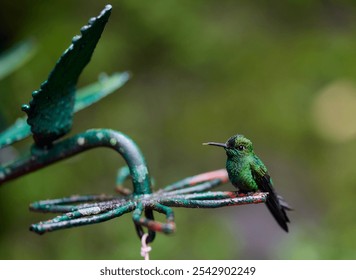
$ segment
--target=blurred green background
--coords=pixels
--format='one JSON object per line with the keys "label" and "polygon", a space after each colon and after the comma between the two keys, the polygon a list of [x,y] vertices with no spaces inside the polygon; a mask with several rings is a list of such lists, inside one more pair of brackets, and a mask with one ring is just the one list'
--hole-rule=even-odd
{"label": "blurred green background", "polygon": [[[100,73],[130,70],[133,76],[129,83],[109,97],[76,115],[72,134],[91,128],[105,127],[121,131],[131,136],[143,151],[158,188],[185,177],[226,166],[224,151],[200,145],[207,141],[224,141],[233,134],[242,133],[253,141],[256,152],[268,167],[277,191],[296,209],[291,214],[290,234],[286,234],[280,229],[264,205],[256,205],[209,210],[175,209],[177,232],[171,236],[159,234],[153,244],[152,259],[356,259],[356,5],[354,1],[253,1],[163,0],[151,1],[121,0],[112,2],[113,12],[92,59],[82,75],[79,84],[83,86],[95,81]],[[100,224],[55,232],[39,236],[27,230],[30,224],[54,216],[28,212],[28,204],[37,200],[67,196],[72,194],[113,193],[116,170],[125,163],[111,150],[97,149],[0,186],[0,259],[140,259],[140,244],[129,215]],[[30,100],[32,91],[38,89],[59,57],[89,18],[98,15],[107,1],[24,1],[2,0],[0,15],[0,52],[29,37],[36,39],[37,52],[30,61],[11,75],[0,81],[1,128],[5,128],[24,114],[19,107]],[[32,139],[28,139],[3,152],[1,158],[28,149]],[[225,189],[234,189],[228,184]]]}

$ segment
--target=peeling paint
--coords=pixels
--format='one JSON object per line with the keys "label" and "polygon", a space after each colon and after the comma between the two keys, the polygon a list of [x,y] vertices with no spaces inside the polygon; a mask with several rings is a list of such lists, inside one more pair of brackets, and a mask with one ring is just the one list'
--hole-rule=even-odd
{"label": "peeling paint", "polygon": [[82,146],[83,145],[85,144],[85,138],[81,137],[80,136],[77,140],[78,145]]}
{"label": "peeling paint", "polygon": [[117,144],[117,140],[115,138],[111,138],[110,140],[110,144],[113,146],[115,146]]}
{"label": "peeling paint", "polygon": [[102,140],[104,138],[104,134],[102,132],[98,132],[97,134],[96,132],[96,137],[100,140]]}
{"label": "peeling paint", "polygon": [[141,184],[144,181],[148,173],[148,170],[146,166],[142,164],[143,165],[140,165],[136,167],[136,171],[138,175],[138,180]]}
{"label": "peeling paint", "polygon": [[83,215],[87,216],[88,215],[93,215],[97,214],[101,212],[101,208],[99,207],[92,207],[88,208],[78,209],[78,212]]}

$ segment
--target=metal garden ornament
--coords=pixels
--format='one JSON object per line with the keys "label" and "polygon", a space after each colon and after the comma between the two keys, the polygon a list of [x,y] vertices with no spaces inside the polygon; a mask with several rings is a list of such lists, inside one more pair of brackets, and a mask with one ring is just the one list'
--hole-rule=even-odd
{"label": "metal garden ornament", "polygon": [[[31,225],[30,230],[40,234],[52,231],[103,222],[131,212],[136,231],[140,239],[147,233],[145,240],[148,244],[154,240],[156,232],[171,233],[176,229],[172,207],[199,208],[215,208],[265,202],[268,194],[264,192],[241,194],[231,191],[210,191],[214,188],[229,181],[228,175],[225,169],[208,172],[186,178],[153,192],[151,186],[151,179],[148,167],[140,149],[133,140],[123,133],[109,129],[91,129],[65,139],[71,128],[74,113],[94,103],[122,86],[129,78],[128,72],[118,73],[100,80],[96,83],[78,91],[76,85],[81,72],[89,62],[111,13],[111,6],[107,5],[100,15],[90,19],[88,24],[81,29],[81,34],[73,38],[72,43],[60,58],[46,81],[41,85],[40,89],[32,93],[32,100],[27,104],[22,106],[22,110],[27,113],[27,118],[20,119],[0,134],[0,149],[32,135],[34,142],[28,153],[11,162],[0,167],[0,184],[48,166],[59,161],[97,147],[108,147],[125,159],[127,165],[119,170],[117,178],[117,192],[112,195],[86,195],[39,201],[31,204],[29,208],[33,211],[59,213],[59,215],[49,220]],[[120,185],[127,179],[132,180],[133,190],[129,191]],[[162,213],[166,218],[164,223],[155,221],[154,212]]]}

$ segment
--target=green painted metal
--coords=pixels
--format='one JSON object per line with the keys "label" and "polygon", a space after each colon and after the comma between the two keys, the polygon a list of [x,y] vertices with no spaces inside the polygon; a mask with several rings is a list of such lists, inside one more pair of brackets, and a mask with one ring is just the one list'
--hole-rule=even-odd
{"label": "green painted metal", "polygon": [[[96,102],[100,100],[110,94],[114,92],[125,84],[128,80],[130,76],[129,76],[128,72],[123,72],[121,73],[115,73],[110,76],[105,75],[100,77],[98,82],[89,85],[85,87],[78,90],[75,97],[74,113],[86,108]],[[0,149],[13,144],[26,138],[31,135],[31,128],[27,122],[27,117],[23,117],[18,119],[15,123],[0,134]]]}
{"label": "green painted metal", "polygon": [[75,97],[74,112],[77,112],[97,102],[108,95],[120,88],[129,80],[130,76],[128,72],[123,72],[121,73],[115,73],[110,76],[105,74],[101,74],[98,82],[92,84],[78,90]]}
{"label": "green painted metal", "polygon": [[81,34],[74,37],[70,46],[63,54],[50,74],[47,81],[44,82],[39,90],[32,93],[33,98],[28,105],[23,105],[22,109],[27,113],[28,117],[27,121],[31,128],[35,142],[39,146],[50,146],[53,142],[69,132],[72,126],[73,112],[75,100],[76,85],[79,77],[84,68],[89,62],[93,52],[108,20],[111,13],[111,6],[107,5],[98,17],[90,19],[88,24],[81,28]]}
{"label": "green painted metal", "polygon": [[[119,88],[128,80],[129,76],[127,72],[115,74],[109,77],[103,75],[98,82],[77,91],[75,87],[80,74],[89,61],[111,12],[111,6],[107,5],[99,16],[90,20],[88,25],[84,26],[81,30],[82,35],[74,37],[72,45],[66,50],[40,89],[32,94],[33,98],[29,105],[24,105],[23,109],[29,117],[18,119],[15,124],[0,134],[0,148],[10,145],[33,134],[34,143],[26,155],[22,155],[14,161],[0,166],[0,185],[12,180],[88,150],[100,147],[104,147],[112,149],[125,159],[127,165],[118,172],[116,191],[121,195],[92,195],[74,196],[58,199],[39,201],[30,205],[30,210],[42,212],[61,213],[61,215],[49,220],[32,225],[30,229],[35,232],[40,234],[51,231],[102,222],[133,212],[133,220],[137,234],[141,239],[145,232],[144,227],[148,230],[147,243],[154,241],[156,232],[171,233],[176,229],[172,207],[201,208],[213,208],[266,202],[267,193],[258,192],[242,195],[237,192],[210,191],[215,187],[228,182],[228,176],[226,170],[217,170],[186,178],[165,187],[155,192],[151,189],[152,182],[144,156],[135,142],[123,133],[109,129],[91,129],[65,139],[59,139],[70,131],[72,124],[72,118],[74,113],[89,106]],[[155,221],[153,211],[166,215],[166,222],[162,223]],[[122,186],[126,179],[130,179],[132,183],[132,191],[127,189]]]}
{"label": "green painted metal", "polygon": [[133,183],[134,193],[138,195],[151,193],[150,184],[150,179],[146,162],[141,152],[134,142],[127,136],[122,133],[108,129],[92,129],[82,133],[78,134],[72,137],[56,143],[50,148],[44,148],[33,145],[30,154],[0,168],[0,184],[19,177],[31,172],[41,169],[61,160],[68,158],[84,151],[98,147],[107,147],[116,150],[126,161],[129,168]]}
{"label": "green painted metal", "polygon": [[10,49],[0,54],[0,80],[4,78],[16,70],[33,57],[37,50],[36,45],[33,40],[29,39],[19,43]]}
{"label": "green painted metal", "polygon": [[20,118],[16,120],[16,121],[13,125],[9,127],[0,134],[0,149],[1,149],[14,143],[22,140],[26,138],[30,135],[31,135],[31,131],[30,127],[27,123],[27,118]]}
{"label": "green painted metal", "polygon": [[[31,210],[39,212],[64,213],[52,219],[32,225],[30,229],[35,232],[41,234],[52,231],[62,229],[103,222],[129,212],[133,212],[133,220],[136,226],[137,233],[141,238],[144,233],[142,227],[146,227],[151,234],[147,241],[152,243],[153,239],[152,234],[155,232],[161,232],[169,234],[175,231],[174,213],[171,207],[197,208],[214,208],[262,203],[266,201],[267,197],[267,193],[257,192],[259,193],[239,194],[238,192],[222,191],[212,191],[210,190],[228,181],[228,176],[226,170],[222,169],[189,177],[167,186],[153,193],[147,194],[113,195],[115,196],[101,195],[93,195],[75,196],[59,199],[39,201],[30,205]],[[150,217],[147,212],[152,210],[166,215],[166,222],[163,223],[155,221],[152,216]]]}

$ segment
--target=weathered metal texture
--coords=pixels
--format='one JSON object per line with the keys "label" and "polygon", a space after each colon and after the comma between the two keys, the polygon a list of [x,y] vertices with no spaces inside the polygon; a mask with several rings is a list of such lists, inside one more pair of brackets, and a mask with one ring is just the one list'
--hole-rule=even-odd
{"label": "weathered metal texture", "polygon": [[[100,100],[120,88],[128,81],[129,77],[128,72],[124,72],[120,73],[115,73],[110,76],[103,76],[99,78],[99,81],[77,90],[75,98],[74,113],[86,108],[96,102]],[[27,117],[23,117],[16,120],[16,121],[13,125],[9,127],[4,131],[0,133],[0,149],[13,144],[26,138],[31,135],[31,128],[27,122]]]}
{"label": "weathered metal texture", "polygon": [[70,46],[63,54],[50,74],[47,81],[44,82],[39,90],[32,93],[33,98],[28,105],[23,105],[22,109],[27,113],[28,117],[27,121],[31,128],[35,142],[39,146],[49,146],[56,140],[69,132],[72,126],[72,122],[75,97],[76,85],[81,72],[90,60],[93,52],[111,13],[111,6],[107,5],[98,17],[90,19],[88,24],[81,28],[81,34],[74,37]]}
{"label": "weathered metal texture", "polygon": [[[111,6],[107,6],[99,16],[90,20],[88,25],[81,29],[82,35],[74,38],[73,43],[61,57],[46,82],[42,84],[40,90],[33,93],[33,100],[22,108],[28,113],[27,126],[26,118],[20,119],[12,126],[0,134],[0,149],[15,142],[23,139],[30,135],[32,130],[35,143],[31,148],[29,155],[23,156],[13,162],[0,166],[0,184],[48,166],[59,161],[97,147],[105,147],[113,149],[125,159],[127,166],[118,173],[116,191],[122,195],[95,195],[73,196],[66,198],[40,201],[31,204],[30,209],[35,211],[44,212],[63,213],[55,218],[31,226],[31,230],[41,234],[50,231],[102,222],[121,216],[126,213],[133,212],[133,219],[136,231],[140,239],[144,234],[144,227],[148,230],[147,243],[154,241],[156,232],[171,233],[175,230],[174,214],[171,207],[202,208],[213,208],[266,202],[267,193],[248,194],[242,196],[236,192],[211,191],[211,189],[229,181],[226,170],[218,170],[194,176],[181,180],[155,192],[151,190],[152,180],[149,174],[147,165],[141,151],[133,141],[123,133],[108,129],[92,129],[63,140],[57,140],[70,131],[72,123],[72,117],[73,113],[86,107],[99,100],[123,85],[129,77],[127,73],[116,74],[111,77],[100,79],[99,82],[75,93],[75,87],[79,76],[85,66],[89,61],[111,12]],[[167,222],[163,223],[154,220],[154,211],[164,214]],[[128,178],[132,180],[132,191],[122,187],[123,182]]]}
{"label": "weathered metal texture", "polygon": [[[184,179],[155,192],[148,194],[132,194],[124,196],[120,195],[110,196],[102,195],[74,196],[66,198],[42,201],[36,202],[30,205],[30,210],[41,212],[64,213],[64,214],[49,220],[32,225],[30,229],[40,234],[51,231],[102,222],[122,215],[129,212],[133,211],[133,220],[135,224],[137,232],[140,238],[144,235],[143,226],[149,230],[149,237],[147,242],[152,242],[154,237],[154,232],[162,232],[168,234],[175,231],[174,213],[171,207],[199,208],[218,208],[220,207],[262,203],[266,201],[267,193],[256,193],[245,195],[239,194],[238,192],[220,191],[209,191],[213,188],[227,182],[228,177],[225,169],[205,173]],[[148,211],[155,211],[166,215],[166,222],[162,223],[154,220],[152,213]],[[127,171],[119,172],[119,177],[123,175],[127,177]],[[117,179],[122,184],[123,178]]]}
{"label": "weathered metal texture", "polygon": [[[71,125],[73,113],[85,108],[98,101],[123,85],[129,78],[128,72],[116,73],[111,76],[102,75],[98,82],[88,86],[76,92],[75,86],[81,72],[89,61],[111,12],[111,6],[107,5],[98,17],[90,19],[89,24],[81,29],[82,35],[74,38],[73,43],[63,54],[50,74],[48,80],[42,84],[41,89],[34,94],[29,106],[24,106],[29,118],[20,118],[14,124],[0,134],[0,149],[23,139],[34,133],[35,144],[32,148],[30,156],[24,157],[12,163],[0,167],[0,184],[33,171],[81,151],[74,146],[69,147],[76,137],[58,143],[55,147],[51,144],[53,140],[68,132]],[[88,133],[84,135],[77,135],[77,138],[83,137],[89,142],[93,142],[90,138],[92,133]],[[104,129],[99,135],[106,135],[116,133]],[[100,141],[94,141],[94,146],[101,146]],[[127,137],[122,137],[126,141]]]}
{"label": "weathered metal texture", "polygon": [[99,147],[107,147],[116,150],[125,160],[130,170],[130,174],[132,178],[134,190],[134,194],[138,195],[151,193],[150,184],[150,178],[145,160],[141,152],[134,142],[127,136],[122,133],[108,129],[92,129],[59,142],[55,144],[50,148],[42,148],[35,145],[32,147],[31,154],[5,166],[0,168],[0,184],[10,180],[50,165],[51,164],[70,157],[87,150]]}

